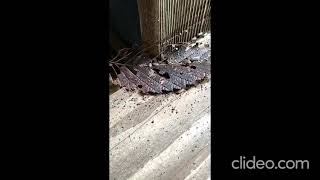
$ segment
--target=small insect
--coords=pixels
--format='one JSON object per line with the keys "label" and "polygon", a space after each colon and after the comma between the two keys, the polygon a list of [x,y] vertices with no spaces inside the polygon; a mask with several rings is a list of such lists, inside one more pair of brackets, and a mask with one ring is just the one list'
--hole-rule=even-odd
{"label": "small insect", "polygon": [[182,62],[182,64],[188,65],[192,63],[190,60],[191,59],[184,59]]}

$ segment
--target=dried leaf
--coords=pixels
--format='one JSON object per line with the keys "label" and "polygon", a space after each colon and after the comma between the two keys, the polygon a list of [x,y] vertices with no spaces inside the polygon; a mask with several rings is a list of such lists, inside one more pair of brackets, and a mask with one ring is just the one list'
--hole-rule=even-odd
{"label": "dried leaf", "polygon": [[188,86],[195,85],[200,81],[210,76],[210,67],[211,55],[210,46],[204,45],[200,45],[197,43],[193,45],[183,45],[171,47],[161,55],[165,58],[158,62],[153,62],[156,58],[151,58],[144,54],[137,55],[128,53],[125,53],[131,55],[121,59],[129,59],[122,64],[123,61],[113,60],[114,66],[112,65],[113,70],[116,74],[117,79],[116,79],[111,82],[118,84],[128,90],[138,90],[144,93],[156,93],[156,94],[184,89]]}

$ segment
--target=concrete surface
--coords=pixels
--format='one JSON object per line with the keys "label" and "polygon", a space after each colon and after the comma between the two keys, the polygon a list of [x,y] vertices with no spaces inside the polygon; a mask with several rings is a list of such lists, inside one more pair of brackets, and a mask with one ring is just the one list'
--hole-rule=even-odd
{"label": "concrete surface", "polygon": [[122,89],[110,95],[110,116],[109,129],[110,147],[109,151],[110,163],[110,179],[115,180],[178,180],[182,179],[191,180],[205,180],[210,179],[210,142],[211,138],[210,134],[210,84],[209,82],[199,85],[179,94],[169,93],[171,94],[153,96],[149,95],[142,95],[132,92],[128,92]]}

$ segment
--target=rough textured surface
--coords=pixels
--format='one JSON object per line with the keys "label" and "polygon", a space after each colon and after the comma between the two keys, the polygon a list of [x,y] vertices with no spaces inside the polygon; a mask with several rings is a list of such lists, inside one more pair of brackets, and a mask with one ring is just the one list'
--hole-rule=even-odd
{"label": "rough textured surface", "polygon": [[149,95],[142,95],[121,89],[110,96],[110,120],[109,124],[110,132],[110,147],[109,151],[110,161],[110,179],[125,180],[123,179],[138,180],[161,179],[165,180],[172,179],[210,179],[209,171],[210,153],[210,83],[208,82],[192,88],[179,94],[164,94],[155,96]]}

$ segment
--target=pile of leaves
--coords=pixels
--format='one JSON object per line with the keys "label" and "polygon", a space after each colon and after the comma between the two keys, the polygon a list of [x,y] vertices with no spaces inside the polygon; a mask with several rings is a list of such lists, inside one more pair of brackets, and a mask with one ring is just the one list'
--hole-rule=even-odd
{"label": "pile of leaves", "polygon": [[185,89],[190,86],[195,85],[204,80],[210,78],[211,49],[210,44],[210,38],[204,38],[210,36],[210,34],[204,34],[206,35],[194,40],[190,43],[174,44],[168,45],[162,53],[155,57],[150,57],[146,52],[148,48],[121,49],[115,58],[109,61],[109,80],[114,84],[131,91],[139,90],[143,93],[157,94]]}

